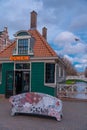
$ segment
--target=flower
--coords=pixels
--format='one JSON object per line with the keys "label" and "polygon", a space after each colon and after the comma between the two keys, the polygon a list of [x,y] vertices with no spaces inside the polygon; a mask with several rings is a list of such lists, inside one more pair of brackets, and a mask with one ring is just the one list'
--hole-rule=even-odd
{"label": "flower", "polygon": [[27,93],[26,96],[26,100],[31,104],[35,104],[33,103],[37,104],[42,98],[39,94],[33,93]]}

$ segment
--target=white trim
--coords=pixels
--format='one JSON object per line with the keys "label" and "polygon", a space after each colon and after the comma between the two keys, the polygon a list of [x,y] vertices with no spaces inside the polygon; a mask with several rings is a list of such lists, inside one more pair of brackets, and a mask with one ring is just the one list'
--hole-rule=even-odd
{"label": "white trim", "polygon": [[58,57],[31,57],[31,60],[54,60],[58,59]]}
{"label": "white trim", "polygon": [[17,36],[16,38],[17,40],[22,39],[30,39],[31,37],[32,36],[28,36],[24,35],[26,36]]}
{"label": "white trim", "polygon": [[35,62],[39,62],[50,63],[55,63],[55,60],[47,60],[49,59],[45,60],[46,59],[38,60],[33,60],[31,59],[32,64],[33,63]]}
{"label": "white trim", "polygon": [[[24,30],[19,30],[21,31],[17,31],[14,35],[16,37],[28,36],[29,37],[30,36],[31,37],[30,33],[28,31]],[[29,35],[23,35],[17,36],[20,32],[21,34],[21,32],[25,32]]]}
{"label": "white trim", "polygon": [[52,83],[53,84],[49,83],[45,83],[44,85],[48,87],[50,87],[55,88],[56,86],[56,84]]}
{"label": "white trim", "polygon": [[9,60],[5,61],[0,61],[0,63],[15,63],[12,61],[7,61]]}
{"label": "white trim", "polygon": [[[26,38],[20,37],[21,38],[17,38],[17,46],[16,51],[17,49],[16,55],[28,55],[29,54],[27,50],[27,54],[22,54],[18,53],[19,48],[18,47],[18,40],[22,40],[20,39],[24,40],[25,38],[27,40],[30,38]],[[28,49],[29,48],[29,44],[28,43],[29,43],[29,41],[28,41],[27,45],[28,44]],[[14,53],[13,55],[15,55]]]}
{"label": "white trim", "polygon": [[[34,59],[33,61],[31,57],[29,61],[16,61],[17,62],[33,62],[31,63],[36,62],[41,62],[48,63],[46,62],[51,63],[49,62],[55,63],[55,60],[51,59],[50,60],[48,59],[44,59],[38,60],[37,58],[36,60]],[[3,58],[5,59],[1,58],[0,59],[0,63],[4,62],[2,63],[6,62],[4,63],[9,62],[13,62],[14,64],[15,61],[11,61],[10,58]],[[24,56],[23,54],[22,56]],[[15,55],[14,54],[14,56],[15,56]],[[17,56],[18,56],[18,55],[17,54]],[[20,54],[20,56],[21,56],[21,55]],[[28,54],[28,56],[29,56],[29,55]]]}

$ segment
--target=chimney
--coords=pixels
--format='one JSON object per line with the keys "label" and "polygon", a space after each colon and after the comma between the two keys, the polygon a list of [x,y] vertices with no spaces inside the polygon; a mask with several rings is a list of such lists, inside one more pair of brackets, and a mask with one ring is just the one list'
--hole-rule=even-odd
{"label": "chimney", "polygon": [[37,13],[34,11],[32,11],[31,14],[31,18],[30,25],[30,29],[36,29],[37,27]]}
{"label": "chimney", "polygon": [[42,29],[42,35],[47,41],[47,29],[48,28],[44,27]]}

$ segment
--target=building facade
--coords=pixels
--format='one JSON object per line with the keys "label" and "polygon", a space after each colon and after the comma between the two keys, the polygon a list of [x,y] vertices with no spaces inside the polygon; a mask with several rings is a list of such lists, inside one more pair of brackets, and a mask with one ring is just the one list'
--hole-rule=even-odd
{"label": "building facade", "polygon": [[6,27],[5,26],[3,31],[0,31],[0,51],[1,51],[11,44],[11,42],[9,38],[8,32],[8,28]]}
{"label": "building facade", "polygon": [[65,80],[65,67],[63,62],[60,58],[50,46],[47,41],[47,29],[44,27],[42,30],[42,34],[39,33],[37,29],[37,13],[34,11],[31,12],[30,29],[28,30],[21,30],[15,33],[17,34],[13,35],[15,36],[15,41],[2,51],[0,53],[0,92],[1,94],[5,94],[5,97],[9,97],[9,96],[25,92],[37,92],[49,94],[55,96],[56,89],[57,83],[63,83]]}

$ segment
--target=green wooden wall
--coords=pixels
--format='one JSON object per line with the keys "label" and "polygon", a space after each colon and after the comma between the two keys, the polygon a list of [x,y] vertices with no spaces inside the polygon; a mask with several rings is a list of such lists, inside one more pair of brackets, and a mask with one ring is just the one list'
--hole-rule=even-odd
{"label": "green wooden wall", "polygon": [[34,92],[39,92],[49,94],[53,96],[54,96],[55,92],[54,94],[54,88],[46,86],[44,86],[44,63],[42,62],[39,63],[39,62],[35,63],[32,63],[31,66],[31,71],[32,69],[31,74],[31,91]]}
{"label": "green wooden wall", "polygon": [[[53,96],[55,96],[55,92],[54,88],[50,87],[44,85],[44,63],[42,62],[38,62],[34,63],[31,63],[31,91],[34,92],[39,92],[49,94]],[[14,63],[3,63],[2,66],[2,83],[0,85],[0,94],[5,94],[6,82],[6,71],[11,70],[11,71],[14,70]]]}
{"label": "green wooden wall", "polygon": [[2,66],[2,83],[0,85],[0,94],[5,94],[6,82],[6,71],[11,70],[11,72],[14,68],[14,63],[3,63]]}

